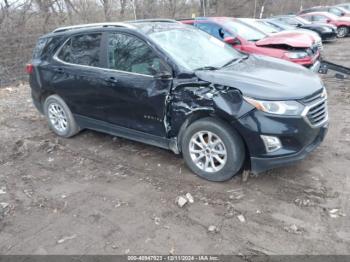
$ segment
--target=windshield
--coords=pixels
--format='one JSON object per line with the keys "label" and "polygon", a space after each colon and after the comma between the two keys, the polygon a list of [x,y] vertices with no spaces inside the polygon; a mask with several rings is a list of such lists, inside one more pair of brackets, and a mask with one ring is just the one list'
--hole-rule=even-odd
{"label": "windshield", "polygon": [[242,58],[243,55],[227,44],[208,34],[193,28],[174,28],[166,30],[154,32],[148,36],[172,57],[172,59],[182,66],[189,70],[194,70],[207,67],[213,67],[218,68],[223,66],[233,60]]}
{"label": "windshield", "polygon": [[278,30],[277,30],[273,27],[268,25],[261,21],[252,19],[239,19],[242,21],[253,27],[254,27],[259,30],[266,34],[273,34],[279,32]]}
{"label": "windshield", "polygon": [[280,25],[274,24],[270,22],[266,21],[267,22],[263,22],[273,27],[274,29],[280,31],[278,32],[285,30],[284,25]]}
{"label": "windshield", "polygon": [[346,10],[350,10],[350,4],[342,4],[344,5],[339,5],[339,7],[341,7]]}
{"label": "windshield", "polygon": [[280,28],[284,30],[293,30],[296,28],[292,26],[283,21],[275,19],[271,20],[267,20],[267,23],[270,23],[268,24],[277,28]]}
{"label": "windshield", "polygon": [[304,25],[311,24],[313,24],[311,22],[301,17],[294,17],[295,20],[298,20],[296,21]]}
{"label": "windshield", "polygon": [[235,21],[231,20],[224,23],[225,27],[226,27],[232,31],[237,35],[249,41],[257,41],[262,39],[266,37],[267,35],[260,31],[242,23]]}
{"label": "windshield", "polygon": [[345,10],[339,7],[340,8],[330,8],[330,13],[331,13],[337,16],[343,16],[344,14],[344,12]]}
{"label": "windshield", "polygon": [[325,13],[324,16],[332,20],[338,20],[339,18],[339,17],[331,13]]}

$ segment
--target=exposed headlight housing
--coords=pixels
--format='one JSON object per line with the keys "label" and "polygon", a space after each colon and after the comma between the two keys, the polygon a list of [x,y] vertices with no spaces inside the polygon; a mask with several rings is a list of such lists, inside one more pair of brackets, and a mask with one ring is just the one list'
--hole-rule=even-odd
{"label": "exposed headlight housing", "polygon": [[290,58],[291,59],[302,59],[308,57],[308,53],[304,51],[294,51],[290,52],[287,52],[285,53],[286,57]]}
{"label": "exposed headlight housing", "polygon": [[277,115],[297,116],[302,114],[304,107],[302,104],[296,101],[269,101],[257,100],[252,98],[246,97],[244,97],[245,101],[246,101],[257,109],[264,112]]}

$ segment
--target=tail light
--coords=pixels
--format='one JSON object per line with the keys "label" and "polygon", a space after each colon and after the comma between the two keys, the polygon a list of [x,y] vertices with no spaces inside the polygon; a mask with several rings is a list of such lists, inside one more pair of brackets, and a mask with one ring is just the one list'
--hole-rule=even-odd
{"label": "tail light", "polygon": [[26,67],[26,71],[28,74],[32,74],[34,70],[34,66],[31,64],[27,64]]}

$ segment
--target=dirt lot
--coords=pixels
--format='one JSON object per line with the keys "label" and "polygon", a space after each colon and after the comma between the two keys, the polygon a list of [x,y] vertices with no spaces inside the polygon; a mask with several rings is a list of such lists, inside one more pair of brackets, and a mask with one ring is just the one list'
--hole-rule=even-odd
{"label": "dirt lot", "polygon": [[[350,254],[350,172],[350,82],[326,76],[325,81],[329,92],[330,130],[325,142],[309,157],[296,165],[268,172],[243,183],[240,176],[224,183],[207,182],[191,174],[180,157],[164,150],[91,131],[85,131],[72,139],[58,138],[48,130],[45,120],[32,106],[28,85],[0,89],[0,203],[0,254],[7,254],[187,254]],[[350,66],[350,39],[326,45],[325,56],[331,61]],[[195,202],[182,208],[175,204],[176,197],[191,192]],[[207,232],[210,225],[217,227],[217,232]],[[238,215],[244,215],[245,223],[239,220]]]}

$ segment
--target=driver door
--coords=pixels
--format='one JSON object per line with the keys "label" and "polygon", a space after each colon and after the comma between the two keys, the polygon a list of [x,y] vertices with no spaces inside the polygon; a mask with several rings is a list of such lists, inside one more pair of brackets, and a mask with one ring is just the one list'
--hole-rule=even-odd
{"label": "driver door", "polygon": [[150,45],[135,35],[124,33],[107,33],[106,47],[107,53],[106,62],[105,83],[103,89],[104,111],[108,122],[112,124],[143,132],[150,134],[164,137],[166,133],[164,122],[166,111],[166,98],[172,85],[172,70],[154,50]]}

